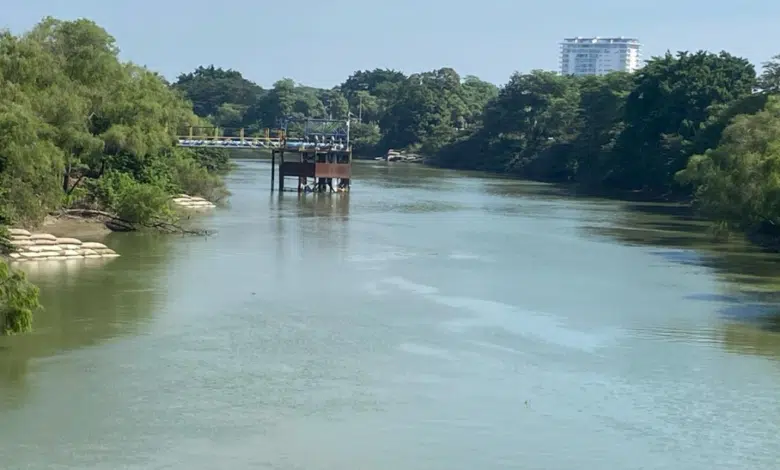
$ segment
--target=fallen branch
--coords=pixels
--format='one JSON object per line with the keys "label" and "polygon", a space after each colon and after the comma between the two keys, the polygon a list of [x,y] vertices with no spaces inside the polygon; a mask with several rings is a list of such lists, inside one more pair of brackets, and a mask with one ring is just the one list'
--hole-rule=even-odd
{"label": "fallen branch", "polygon": [[115,231],[136,231],[140,227],[153,229],[169,233],[178,233],[182,234],[206,236],[211,234],[210,231],[202,229],[187,229],[176,223],[159,219],[153,219],[148,222],[142,223],[121,218],[114,214],[104,211],[92,209],[62,209],[57,213],[51,214],[55,216],[76,216],[84,218],[101,218],[108,228]]}

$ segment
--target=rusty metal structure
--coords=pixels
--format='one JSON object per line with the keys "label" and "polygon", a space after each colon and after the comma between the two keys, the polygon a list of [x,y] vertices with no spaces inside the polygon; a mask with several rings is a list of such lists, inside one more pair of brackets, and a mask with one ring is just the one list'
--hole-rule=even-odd
{"label": "rusty metal structure", "polygon": [[[278,166],[278,191],[285,191],[286,177],[297,177],[297,191],[310,190],[316,192],[349,191],[352,173],[352,149],[350,143],[350,120],[318,119],[307,118],[301,119],[287,118],[282,121],[282,138],[278,146],[271,147],[272,163],[272,190],[276,178],[275,174]],[[338,179],[338,189],[333,188],[333,179]],[[313,186],[308,185],[310,178]]]}
{"label": "rusty metal structure", "polygon": [[[279,121],[279,129],[265,129],[257,135],[247,136],[244,128],[238,129],[213,127],[203,128],[191,127],[177,136],[179,146],[194,148],[264,149],[271,150],[271,185],[272,191],[278,185],[278,191],[285,191],[286,178],[297,177],[297,190],[320,192],[332,191],[345,192],[349,190],[352,173],[352,149],[350,143],[350,120],[302,118],[287,117]],[[333,188],[333,179],[338,179],[338,189]],[[308,186],[311,179],[313,187]]]}

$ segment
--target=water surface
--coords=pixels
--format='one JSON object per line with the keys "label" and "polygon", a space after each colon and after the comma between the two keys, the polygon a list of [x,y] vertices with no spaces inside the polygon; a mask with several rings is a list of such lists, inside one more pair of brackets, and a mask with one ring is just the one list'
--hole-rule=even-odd
{"label": "water surface", "polygon": [[674,206],[572,198],[550,186],[401,165],[360,164],[351,195],[271,194],[269,163],[247,160],[229,177],[231,204],[198,222],[217,231],[213,238],[112,234],[106,242],[124,256],[96,266],[81,263],[29,266],[31,277],[41,286],[46,310],[37,316],[34,335],[0,339],[0,453],[3,469],[424,469],[775,469],[780,456],[776,443],[780,428],[780,341],[772,325],[779,260],[735,242],[714,243],[705,225]]}

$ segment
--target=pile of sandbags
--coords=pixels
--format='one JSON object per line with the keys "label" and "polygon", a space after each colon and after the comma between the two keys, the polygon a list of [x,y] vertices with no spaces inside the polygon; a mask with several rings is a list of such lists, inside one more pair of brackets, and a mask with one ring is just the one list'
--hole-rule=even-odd
{"label": "pile of sandbags", "polygon": [[172,199],[173,204],[177,206],[182,208],[193,209],[211,209],[217,206],[204,198],[191,196],[184,194],[180,194]]}
{"label": "pile of sandbags", "polygon": [[60,260],[64,260],[84,258],[109,258],[118,257],[119,255],[102,243],[92,242],[86,242],[73,238],[59,238],[53,235],[45,233],[32,233],[23,229],[9,229],[10,243],[16,250],[8,255],[13,261]]}

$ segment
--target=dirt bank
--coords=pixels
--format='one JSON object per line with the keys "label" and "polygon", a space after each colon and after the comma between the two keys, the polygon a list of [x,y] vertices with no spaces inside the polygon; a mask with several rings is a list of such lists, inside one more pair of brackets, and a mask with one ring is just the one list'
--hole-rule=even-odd
{"label": "dirt bank", "polygon": [[43,232],[49,233],[57,237],[71,237],[81,239],[87,241],[96,241],[104,237],[111,232],[100,218],[88,218],[66,215],[58,216],[47,216],[39,230]]}

